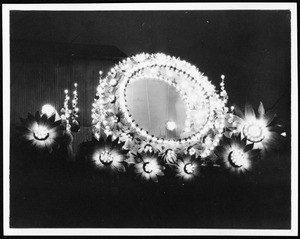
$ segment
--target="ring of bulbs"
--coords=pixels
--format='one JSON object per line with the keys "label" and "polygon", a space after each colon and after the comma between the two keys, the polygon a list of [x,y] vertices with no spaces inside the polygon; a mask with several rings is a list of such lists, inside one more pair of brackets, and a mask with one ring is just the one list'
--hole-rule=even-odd
{"label": "ring of bulbs", "polygon": [[[147,142],[151,145],[158,144],[174,151],[179,148],[184,149],[190,148],[191,145],[200,144],[201,152],[200,156],[204,158],[210,155],[219,142],[223,134],[225,126],[225,120],[228,109],[226,106],[227,100],[227,94],[224,88],[224,75],[222,78],[220,94],[218,94],[213,84],[194,66],[183,60],[160,53],[155,54],[151,54],[142,53],[124,60],[111,69],[105,78],[102,78],[102,72],[100,72],[100,77],[96,95],[92,108],[92,130],[95,137],[99,139],[101,128],[107,133],[117,137],[121,136],[123,129],[112,129],[108,122],[112,121],[116,122],[117,109],[120,109],[122,113],[122,119],[129,130],[135,131],[140,139]],[[150,134],[144,129],[139,126],[132,117],[127,107],[126,94],[126,90],[129,83],[138,80],[143,80],[145,79],[152,79],[164,82],[174,87],[184,102],[186,110],[185,132],[191,132],[190,136],[176,140],[172,139],[159,138]],[[210,133],[210,141],[203,140]]]}

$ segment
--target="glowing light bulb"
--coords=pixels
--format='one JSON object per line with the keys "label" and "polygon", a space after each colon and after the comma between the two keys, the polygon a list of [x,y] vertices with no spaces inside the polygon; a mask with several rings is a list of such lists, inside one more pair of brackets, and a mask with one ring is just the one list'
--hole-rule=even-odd
{"label": "glowing light bulb", "polygon": [[245,156],[243,152],[244,151],[238,150],[234,150],[230,153],[229,158],[230,156],[230,160],[233,165],[233,166],[237,167],[241,167],[245,164],[246,160]]}
{"label": "glowing light bulb", "polygon": [[112,163],[113,159],[113,158],[109,151],[104,151],[106,152],[102,152],[99,157],[99,159],[101,162],[102,163],[105,165],[107,165],[111,163]]}
{"label": "glowing light bulb", "polygon": [[244,126],[243,130],[243,134],[244,133],[248,140],[254,143],[256,143],[262,141],[264,138],[263,128],[259,125],[255,123],[248,123]]}
{"label": "glowing light bulb", "polygon": [[34,131],[34,135],[35,139],[40,140],[46,140],[49,136],[49,132],[47,128],[48,127],[42,126],[38,126],[36,130]]}
{"label": "glowing light bulb", "polygon": [[260,135],[261,134],[261,130],[260,127],[259,127],[256,125],[250,125],[248,128],[248,133],[253,136],[256,137]]}
{"label": "glowing light bulb", "polygon": [[47,104],[43,106],[41,110],[42,114],[45,114],[49,117],[56,113],[56,112],[55,108],[51,105],[49,104]]}
{"label": "glowing light bulb", "polygon": [[150,144],[146,144],[148,145],[145,145],[144,150],[146,152],[150,152],[150,154],[153,150],[153,148]]}
{"label": "glowing light bulb", "polygon": [[184,167],[184,169],[185,173],[189,174],[193,174],[195,170],[195,166],[190,163],[187,163]]}
{"label": "glowing light bulb", "polygon": [[177,127],[175,122],[173,121],[168,121],[166,124],[166,128],[171,131],[172,131]]}
{"label": "glowing light bulb", "polygon": [[153,162],[146,162],[145,164],[144,162],[143,168],[146,173],[151,173],[155,168],[155,166]]}

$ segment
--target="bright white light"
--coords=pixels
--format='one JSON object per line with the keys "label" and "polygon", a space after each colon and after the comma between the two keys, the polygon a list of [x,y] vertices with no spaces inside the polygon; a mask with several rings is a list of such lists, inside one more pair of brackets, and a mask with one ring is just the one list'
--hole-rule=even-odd
{"label": "bright white light", "polygon": [[244,126],[243,131],[248,140],[255,143],[263,140],[264,136],[263,128],[259,125],[256,123],[248,123]]}
{"label": "bright white light", "polygon": [[232,151],[230,155],[230,159],[234,166],[239,167],[243,166],[245,164],[246,160],[245,156],[243,152],[244,151],[239,150],[235,150],[233,151]]}
{"label": "bright white light", "polygon": [[48,129],[44,126],[38,126],[38,127],[34,132],[34,137],[39,140],[44,140],[48,138],[49,134],[49,133]]}
{"label": "bright white light", "polygon": [[146,173],[150,173],[154,170],[156,169],[156,164],[153,162],[147,162],[145,163],[144,164],[144,170]]}
{"label": "bright white light", "polygon": [[177,127],[175,122],[173,121],[168,121],[166,124],[166,128],[171,131],[172,131]]}
{"label": "bright white light", "polygon": [[193,174],[195,170],[195,166],[190,163],[186,164],[184,167],[184,171],[188,174]]}
{"label": "bright white light", "polygon": [[221,79],[224,80],[225,79],[225,75],[221,75]]}
{"label": "bright white light", "polygon": [[261,134],[261,130],[259,126],[252,124],[254,125],[250,125],[248,128],[248,132],[251,136],[256,137],[257,137]]}
{"label": "bright white light", "polygon": [[286,132],[281,133],[282,136],[285,137],[286,137]]}
{"label": "bright white light", "polygon": [[99,157],[100,161],[104,164],[110,164],[113,160],[113,158],[111,154],[107,151],[103,152],[102,152]]}
{"label": "bright white light", "polygon": [[41,110],[42,114],[45,114],[49,117],[56,113],[56,112],[55,108],[51,105],[49,104],[47,104],[43,106]]}

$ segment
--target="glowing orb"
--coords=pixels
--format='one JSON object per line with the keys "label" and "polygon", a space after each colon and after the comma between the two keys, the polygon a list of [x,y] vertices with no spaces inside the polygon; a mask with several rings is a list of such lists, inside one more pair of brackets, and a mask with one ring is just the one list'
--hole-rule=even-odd
{"label": "glowing orb", "polygon": [[238,167],[242,167],[245,163],[246,160],[244,152],[240,150],[236,150],[232,151],[229,155],[230,162],[231,162],[233,166]]}
{"label": "glowing orb", "polygon": [[34,138],[38,140],[45,140],[49,137],[49,133],[48,129],[44,126],[38,126],[38,127],[34,132]]}
{"label": "glowing orb", "polygon": [[112,163],[113,159],[112,155],[107,151],[103,152],[102,152],[99,157],[99,159],[101,162],[102,163],[105,165],[107,165],[111,163]]}
{"label": "glowing orb", "polygon": [[173,121],[168,121],[166,124],[166,128],[171,131],[173,131],[176,127],[176,123]]}
{"label": "glowing orb", "polygon": [[155,168],[155,166],[153,162],[146,162],[145,164],[144,162],[143,169],[146,173],[151,173]]}
{"label": "glowing orb", "polygon": [[256,143],[262,141],[264,138],[263,128],[259,125],[255,123],[248,124],[248,123],[244,126],[243,131],[244,135],[246,136],[248,140],[254,143]]}
{"label": "glowing orb", "polygon": [[185,173],[189,174],[193,174],[195,169],[195,166],[190,163],[187,163],[184,167],[184,169]]}
{"label": "glowing orb", "polygon": [[42,114],[45,114],[49,117],[56,113],[56,112],[55,108],[51,105],[49,104],[47,104],[43,106],[41,110]]}

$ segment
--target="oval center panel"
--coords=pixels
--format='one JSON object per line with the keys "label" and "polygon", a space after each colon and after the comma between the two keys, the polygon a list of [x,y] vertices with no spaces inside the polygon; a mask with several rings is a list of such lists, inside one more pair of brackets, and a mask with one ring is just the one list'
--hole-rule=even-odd
{"label": "oval center panel", "polygon": [[[185,125],[187,116],[185,104],[175,87],[166,83],[155,79],[148,78],[130,82],[127,87],[126,92],[127,107],[132,117],[139,126],[149,132],[150,134],[160,138],[169,139],[179,139],[188,136],[185,131],[186,125]],[[192,132],[189,133],[191,136]]]}

